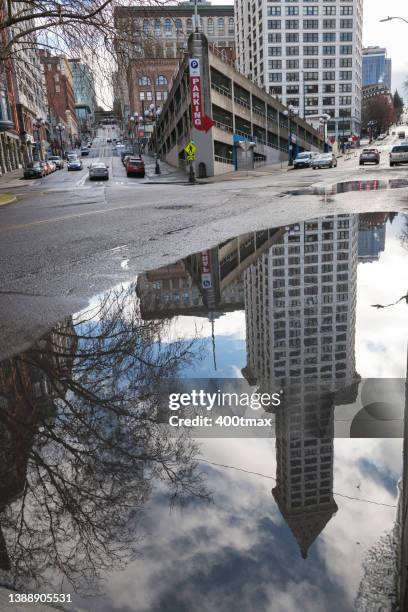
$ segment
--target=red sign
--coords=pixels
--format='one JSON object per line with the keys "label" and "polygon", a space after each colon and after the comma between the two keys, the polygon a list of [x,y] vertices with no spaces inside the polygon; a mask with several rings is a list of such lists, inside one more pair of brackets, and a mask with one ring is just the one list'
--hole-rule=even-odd
{"label": "red sign", "polygon": [[202,110],[202,100],[201,81],[199,59],[190,59],[190,86],[192,110],[192,117],[193,127],[200,131],[204,131],[207,132],[215,123],[212,119],[205,115]]}
{"label": "red sign", "polygon": [[206,250],[201,252],[201,261],[202,273],[210,273],[211,271],[210,254],[209,250]]}

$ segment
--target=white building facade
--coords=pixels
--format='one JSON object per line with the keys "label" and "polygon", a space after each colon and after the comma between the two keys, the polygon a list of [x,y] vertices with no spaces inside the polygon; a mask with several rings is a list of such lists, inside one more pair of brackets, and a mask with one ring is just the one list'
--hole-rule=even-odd
{"label": "white building facade", "polygon": [[235,0],[236,22],[236,49],[238,70],[253,80],[270,93],[277,95],[285,104],[294,106],[300,116],[308,118],[315,126],[319,124],[319,117],[325,114],[330,115],[327,132],[341,142],[360,134],[362,85],[362,40],[363,0],[261,0],[257,3],[246,0]]}

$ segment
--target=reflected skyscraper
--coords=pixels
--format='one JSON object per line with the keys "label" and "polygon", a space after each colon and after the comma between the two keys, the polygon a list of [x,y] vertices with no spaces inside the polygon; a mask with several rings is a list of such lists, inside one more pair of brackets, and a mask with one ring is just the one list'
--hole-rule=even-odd
{"label": "reflected skyscraper", "polygon": [[333,498],[333,461],[334,407],[336,390],[349,386],[355,379],[355,317],[358,250],[358,215],[340,215],[302,223],[289,227],[276,243],[245,272],[245,299],[247,338],[247,365],[243,372],[246,378],[264,389],[280,386],[284,392],[284,402],[276,411],[277,480],[273,495],[305,558],[310,546],[337,510],[337,506]]}

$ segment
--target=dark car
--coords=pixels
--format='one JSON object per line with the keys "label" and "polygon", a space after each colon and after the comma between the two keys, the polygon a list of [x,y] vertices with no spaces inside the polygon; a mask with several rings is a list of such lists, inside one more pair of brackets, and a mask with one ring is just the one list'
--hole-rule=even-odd
{"label": "dark car", "polygon": [[128,177],[133,176],[145,177],[145,166],[144,161],[140,158],[130,157],[126,163],[126,169]]}
{"label": "dark car", "polygon": [[68,160],[67,165],[67,169],[68,171],[75,170],[82,170],[82,163],[80,159],[76,158],[72,158]]}
{"label": "dark car", "polygon": [[45,176],[45,171],[43,167],[40,162],[33,162],[28,164],[26,168],[24,170],[24,179],[37,178],[41,178]]}
{"label": "dark car", "polygon": [[87,148],[82,148],[81,152],[81,156],[88,156],[89,154],[89,149]]}
{"label": "dark car", "polygon": [[126,166],[125,162],[125,157],[132,157],[132,151],[124,149],[123,151],[122,149],[120,156],[121,154],[121,160],[124,166],[125,164]]}
{"label": "dark car", "polygon": [[359,161],[359,165],[363,165],[367,163],[373,163],[378,165],[380,162],[380,153],[378,149],[372,148],[368,149],[363,149],[363,150],[360,155]]}
{"label": "dark car", "polygon": [[108,168],[106,164],[102,162],[95,162],[89,166],[89,180],[109,180],[109,172]]}

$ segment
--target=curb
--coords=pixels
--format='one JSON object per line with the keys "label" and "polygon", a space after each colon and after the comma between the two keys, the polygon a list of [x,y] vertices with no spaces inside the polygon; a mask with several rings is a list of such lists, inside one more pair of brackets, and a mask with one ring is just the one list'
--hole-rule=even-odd
{"label": "curb", "polygon": [[8,198],[3,201],[2,202],[2,197],[0,194],[0,206],[2,206],[10,204],[16,201],[17,199],[17,197],[13,195],[5,194],[1,194],[4,196],[8,195]]}

